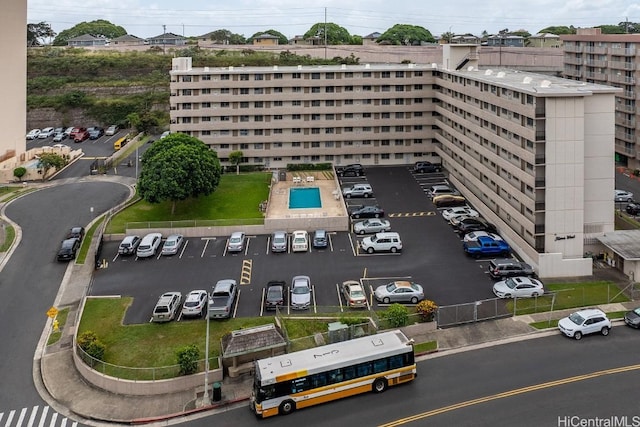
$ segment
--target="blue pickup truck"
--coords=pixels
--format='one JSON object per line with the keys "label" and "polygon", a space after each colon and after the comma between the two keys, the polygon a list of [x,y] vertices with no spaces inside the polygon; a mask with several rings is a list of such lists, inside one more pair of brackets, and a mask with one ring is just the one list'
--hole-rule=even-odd
{"label": "blue pickup truck", "polygon": [[466,254],[475,258],[479,258],[485,256],[508,256],[511,250],[508,244],[503,240],[494,240],[493,238],[486,236],[481,236],[475,241],[464,242],[463,247]]}

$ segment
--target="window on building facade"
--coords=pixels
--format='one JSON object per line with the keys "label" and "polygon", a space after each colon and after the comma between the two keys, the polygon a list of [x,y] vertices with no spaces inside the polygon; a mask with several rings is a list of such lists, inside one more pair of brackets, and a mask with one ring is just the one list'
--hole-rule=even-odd
{"label": "window on building facade", "polygon": [[404,105],[404,99],[402,98],[396,98],[395,103],[397,105]]}
{"label": "window on building facade", "polygon": [[390,132],[390,126],[382,126],[381,128],[381,132],[386,133]]}
{"label": "window on building facade", "polygon": [[260,122],[264,121],[264,116],[262,115],[258,115],[254,116],[254,121],[256,122]]}
{"label": "window on building facade", "polygon": [[389,92],[390,90],[390,85],[382,85],[381,87],[381,91],[384,92]]}
{"label": "window on building facade", "polygon": [[320,128],[312,128],[311,131],[312,134],[320,134]]}
{"label": "window on building facade", "polygon": [[404,76],[404,71],[396,71],[395,74],[396,78],[403,78]]}
{"label": "window on building facade", "polygon": [[363,91],[370,91],[372,90],[372,86],[370,85],[364,85],[362,88]]}
{"label": "window on building facade", "polygon": [[381,78],[390,78],[390,73],[389,71],[385,71],[381,73]]}
{"label": "window on building facade", "polygon": [[220,104],[220,108],[228,108],[230,107],[230,103],[228,102],[221,102]]}
{"label": "window on building facade", "polygon": [[311,89],[311,93],[320,93],[320,87],[312,87]]}
{"label": "window on building facade", "polygon": [[274,120],[283,120],[283,116],[281,115],[275,115],[273,116]]}
{"label": "window on building facade", "polygon": [[183,117],[181,121],[181,123],[185,123],[185,124],[189,123],[193,122],[192,121],[191,117]]}
{"label": "window on building facade", "polygon": [[201,108],[211,108],[211,103],[209,102],[205,102],[201,103]]}
{"label": "window on building facade", "polygon": [[302,87],[292,87],[291,89],[293,93],[301,93],[302,91]]}
{"label": "window on building facade", "polygon": [[249,74],[240,74],[240,81],[248,81],[249,79]]}
{"label": "window on building facade", "polygon": [[243,95],[248,95],[249,93],[249,89],[247,88],[240,88],[240,94]]}
{"label": "window on building facade", "polygon": [[240,149],[248,150],[247,149],[249,148],[249,144],[247,143],[241,143],[240,145]]}
{"label": "window on building facade", "polygon": [[230,75],[228,74],[221,74],[220,76],[220,80],[227,81],[225,80],[230,80]]}
{"label": "window on building facade", "polygon": [[240,117],[240,122],[248,122],[249,120],[249,116],[247,115],[243,115],[241,116]]}
{"label": "window on building facade", "polygon": [[370,99],[363,99],[362,102],[363,105],[368,105],[372,104],[372,100]]}
{"label": "window on building facade", "polygon": [[404,86],[402,85],[396,85],[395,87],[395,91],[398,92],[403,92],[404,90]]}
{"label": "window on building facade", "polygon": [[202,95],[206,95],[211,94],[211,89],[209,88],[203,88],[201,91],[201,93]]}
{"label": "window on building facade", "polygon": [[345,133],[353,132],[353,127],[345,127],[344,130]]}
{"label": "window on building facade", "polygon": [[240,104],[240,108],[249,108],[249,102],[241,102]]}
{"label": "window on building facade", "polygon": [[380,158],[384,160],[388,160],[390,157],[391,156],[387,153],[381,153]]}
{"label": "window on building facade", "polygon": [[264,74],[255,74],[254,76],[254,80],[259,81],[265,80],[264,79]]}
{"label": "window on building facade", "polygon": [[332,72],[327,72],[325,75],[325,79],[333,79],[335,78],[335,74]]}
{"label": "window on building facade", "polygon": [[184,110],[188,110],[192,109],[192,107],[191,103],[183,103],[182,105],[182,109]]}
{"label": "window on building facade", "polygon": [[221,116],[220,119],[220,121],[230,121],[230,116]]}
{"label": "window on building facade", "polygon": [[334,114],[326,114],[325,117],[326,120],[334,120],[335,118]]}
{"label": "window on building facade", "polygon": [[320,143],[316,141],[315,141],[311,143],[311,147],[314,148],[318,148],[320,147]]}
{"label": "window on building facade", "polygon": [[249,135],[249,131],[246,129],[241,129],[239,132],[240,136],[247,136]]}
{"label": "window on building facade", "polygon": [[281,87],[274,87],[273,90],[274,93],[283,93],[283,88]]}
{"label": "window on building facade", "polygon": [[364,113],[363,114],[363,118],[370,118],[372,117],[372,113],[366,112]]}
{"label": "window on building facade", "polygon": [[404,117],[404,112],[396,112],[395,114],[395,118],[398,119],[403,119]]}
{"label": "window on building facade", "polygon": [[311,76],[312,80],[320,79],[320,73],[314,73],[316,72],[312,73],[311,72]]}
{"label": "window on building facade", "polygon": [[415,85],[414,86],[414,90],[421,90],[423,89],[423,85],[421,84],[417,84]]}
{"label": "window on building facade", "polygon": [[296,100],[292,101],[292,106],[302,106],[302,101],[300,100]]}
{"label": "window on building facade", "polygon": [[403,146],[404,144],[404,140],[398,139],[397,138],[394,142],[396,146]]}
{"label": "window on building facade", "polygon": [[371,72],[363,72],[362,75],[363,78],[370,78],[372,76]]}
{"label": "window on building facade", "polygon": [[345,113],[344,116],[345,119],[352,119],[353,117],[353,113]]}
{"label": "window on building facade", "polygon": [[264,89],[262,88],[254,88],[254,94],[262,94],[264,93]]}
{"label": "window on building facade", "polygon": [[283,129],[279,128],[275,128],[274,130],[273,128],[273,133],[276,134],[281,134],[283,133]]}
{"label": "window on building facade", "polygon": [[263,143],[254,143],[253,146],[254,149],[259,150],[260,150],[264,148]]}
{"label": "window on building facade", "polygon": [[314,107],[320,107],[321,105],[319,100],[314,100],[311,102],[311,106]]}
{"label": "window on building facade", "polygon": [[326,128],[325,130],[325,134],[333,134],[335,133],[335,129],[333,128]]}
{"label": "window on building facade", "polygon": [[292,147],[299,147],[301,146],[301,142],[292,142]]}
{"label": "window on building facade", "polygon": [[301,73],[292,73],[292,78],[295,79],[301,79]]}
{"label": "window on building facade", "polygon": [[311,161],[320,161],[320,156],[318,155],[312,155],[311,157]]}
{"label": "window on building facade", "polygon": [[292,161],[298,161],[300,160],[300,156],[293,156],[291,157]]}
{"label": "window on building facade", "polygon": [[258,101],[254,102],[254,108],[263,108],[264,104],[263,101]]}
{"label": "window on building facade", "polygon": [[390,145],[390,141],[388,140],[381,140],[380,142],[382,146],[388,146]]}
{"label": "window on building facade", "polygon": [[220,91],[221,94],[229,94],[230,92],[230,88],[221,88]]}
{"label": "window on building facade", "polygon": [[395,126],[395,131],[398,132],[404,132],[404,126]]}
{"label": "window on building facade", "polygon": [[382,99],[381,101],[381,105],[391,105],[390,99]]}
{"label": "window on building facade", "polygon": [[211,121],[211,117],[207,116],[205,116],[201,118],[202,122],[209,122]]}
{"label": "window on building facade", "polygon": [[331,105],[331,107],[335,105],[335,104],[334,100],[328,100],[326,101],[325,102],[325,106],[330,107]]}
{"label": "window on building facade", "polygon": [[283,105],[283,101],[273,101],[274,108],[275,107],[282,107]]}
{"label": "window on building facade", "polygon": [[188,96],[192,95],[192,90],[190,89],[183,89],[182,91],[182,95]]}
{"label": "window on building facade", "polygon": [[275,142],[272,144],[274,148],[281,148],[283,147],[283,143],[281,142]]}
{"label": "window on building facade", "polygon": [[312,114],[311,116],[311,120],[320,120],[320,114]]}
{"label": "window on building facade", "polygon": [[325,87],[325,92],[328,93],[334,93],[335,91],[335,87],[333,86],[329,86]]}
{"label": "window on building facade", "polygon": [[273,76],[274,79],[281,79],[283,78],[283,74],[281,73],[274,73]]}
{"label": "window on building facade", "polygon": [[207,74],[206,75],[202,75],[201,77],[202,81],[210,81],[211,79],[211,75]]}
{"label": "window on building facade", "polygon": [[343,90],[345,91],[343,92],[353,92],[354,89],[353,86],[349,85],[350,86],[345,86]]}
{"label": "window on building facade", "polygon": [[301,133],[301,128],[292,128],[292,133],[297,134]]}
{"label": "window on building facade", "polygon": [[301,115],[299,114],[292,114],[292,120],[299,120],[301,119]]}

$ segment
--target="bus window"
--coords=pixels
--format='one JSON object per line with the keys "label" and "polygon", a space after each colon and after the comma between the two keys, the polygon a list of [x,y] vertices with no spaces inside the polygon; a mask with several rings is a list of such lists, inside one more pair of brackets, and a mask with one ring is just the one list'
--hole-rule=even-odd
{"label": "bus window", "polygon": [[373,366],[374,370],[375,373],[379,373],[388,370],[387,363],[387,359],[381,359],[373,362]]}

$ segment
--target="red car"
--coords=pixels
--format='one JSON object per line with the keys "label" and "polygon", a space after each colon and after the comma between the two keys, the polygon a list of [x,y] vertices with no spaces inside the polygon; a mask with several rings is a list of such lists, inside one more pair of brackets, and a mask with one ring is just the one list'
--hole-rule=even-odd
{"label": "red car", "polygon": [[74,127],[71,131],[69,135],[69,138],[75,140],[76,137],[79,133],[88,131],[87,130],[87,129],[83,127]]}
{"label": "red car", "polygon": [[75,134],[74,141],[75,143],[79,143],[89,139],[90,135],[86,130],[79,132]]}

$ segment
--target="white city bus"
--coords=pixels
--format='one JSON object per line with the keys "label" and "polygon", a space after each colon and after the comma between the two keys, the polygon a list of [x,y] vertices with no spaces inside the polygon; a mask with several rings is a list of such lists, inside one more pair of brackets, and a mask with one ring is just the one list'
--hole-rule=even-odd
{"label": "white city bus", "polygon": [[413,344],[401,331],[395,330],[378,334],[259,360],[255,362],[255,376],[251,402],[251,406],[256,415],[263,418],[279,414],[289,414],[294,410],[370,391],[381,393],[388,387],[413,380],[416,375]]}

